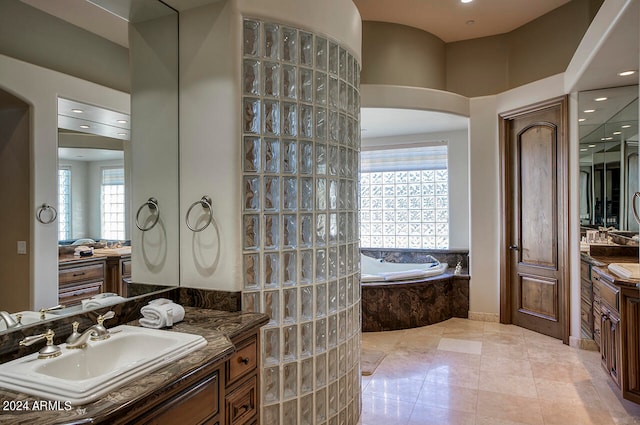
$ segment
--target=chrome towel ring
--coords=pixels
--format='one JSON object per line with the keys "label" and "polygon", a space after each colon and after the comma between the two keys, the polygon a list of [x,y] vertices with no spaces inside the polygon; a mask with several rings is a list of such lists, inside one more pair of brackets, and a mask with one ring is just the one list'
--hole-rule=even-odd
{"label": "chrome towel ring", "polygon": [[[193,203],[189,208],[186,214],[185,218],[187,227],[194,232],[201,232],[211,224],[214,220],[212,206],[212,201],[210,197],[205,194],[201,199]],[[201,205],[203,209],[208,209],[209,217],[206,223],[200,228],[196,228],[192,227],[189,221],[189,217],[192,210],[196,205]]]}
{"label": "chrome towel ring", "polygon": [[632,211],[635,219],[640,225],[640,218],[637,210],[636,203],[636,199],[639,195],[640,197],[640,192],[635,192],[632,198],[631,204],[632,206]]}
{"label": "chrome towel ring", "polygon": [[[45,224],[49,224],[55,221],[57,217],[57,210],[53,206],[43,203],[38,209],[36,214],[36,218],[40,223]],[[46,211],[48,211],[50,215],[48,218],[43,218],[42,214]]]}
{"label": "chrome towel ring", "polygon": [[[141,205],[137,211],[135,220],[137,228],[143,231],[147,231],[151,229],[156,225],[158,221],[160,216],[160,212],[158,202],[156,198],[150,197],[146,202]],[[151,212],[155,217],[151,224],[146,227],[141,226],[139,222],[139,217],[142,210],[145,206],[148,207]]]}

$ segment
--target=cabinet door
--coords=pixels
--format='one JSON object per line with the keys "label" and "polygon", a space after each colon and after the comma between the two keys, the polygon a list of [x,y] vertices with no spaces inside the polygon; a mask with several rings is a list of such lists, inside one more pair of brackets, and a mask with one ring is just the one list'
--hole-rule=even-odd
{"label": "cabinet door", "polygon": [[624,346],[625,352],[624,366],[625,372],[624,377],[625,381],[623,387],[623,397],[640,404],[640,298],[635,298],[625,297],[624,328],[625,335],[624,336],[625,342]]}
{"label": "cabinet door", "polygon": [[601,347],[600,347],[602,367],[607,371],[618,387],[620,387],[621,344],[620,333],[620,319],[616,313],[602,306],[601,319]]}

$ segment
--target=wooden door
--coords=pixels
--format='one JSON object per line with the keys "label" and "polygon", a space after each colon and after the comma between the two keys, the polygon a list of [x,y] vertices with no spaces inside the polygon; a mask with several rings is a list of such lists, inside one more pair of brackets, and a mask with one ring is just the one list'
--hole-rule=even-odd
{"label": "wooden door", "polygon": [[567,122],[567,101],[565,96],[501,115],[501,141],[502,167],[501,174],[503,189],[502,207],[501,318],[502,323],[512,323],[568,342],[569,328],[568,304],[569,298],[569,286],[567,258],[568,223],[567,184],[568,155]]}

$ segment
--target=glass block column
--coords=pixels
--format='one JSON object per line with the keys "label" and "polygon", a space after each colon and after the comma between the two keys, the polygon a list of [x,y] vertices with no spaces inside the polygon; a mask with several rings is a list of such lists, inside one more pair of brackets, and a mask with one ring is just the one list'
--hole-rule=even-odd
{"label": "glass block column", "polygon": [[360,410],[360,303],[358,225],[358,181],[360,138],[359,64],[347,50],[331,39],[298,28],[247,18],[243,24],[242,105],[243,229],[243,310],[264,312],[272,318],[262,332],[262,424],[356,424]]}

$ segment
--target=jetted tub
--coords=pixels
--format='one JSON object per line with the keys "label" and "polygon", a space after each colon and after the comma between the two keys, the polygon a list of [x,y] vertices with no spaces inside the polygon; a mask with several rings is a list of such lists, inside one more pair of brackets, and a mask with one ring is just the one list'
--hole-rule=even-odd
{"label": "jetted tub", "polygon": [[393,263],[374,258],[361,254],[361,283],[378,282],[387,282],[422,279],[426,277],[435,276],[442,274],[448,269],[448,263],[441,263],[433,257],[428,256],[428,260],[434,260],[426,263]]}
{"label": "jetted tub", "polygon": [[373,332],[405,329],[429,325],[455,317],[468,318],[469,302],[469,275],[465,273],[454,274],[447,264],[438,262],[434,257],[432,261],[424,263],[396,263],[386,262],[361,254],[361,282],[362,332]]}

